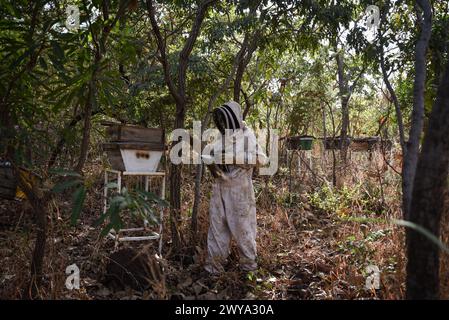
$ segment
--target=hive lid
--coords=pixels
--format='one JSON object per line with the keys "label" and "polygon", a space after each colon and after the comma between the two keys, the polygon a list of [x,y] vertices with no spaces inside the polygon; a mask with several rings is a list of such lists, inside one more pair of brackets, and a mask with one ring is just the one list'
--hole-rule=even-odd
{"label": "hive lid", "polygon": [[315,138],[314,136],[308,135],[301,135],[297,136],[292,136],[286,138],[289,140],[314,140]]}
{"label": "hive lid", "polygon": [[137,142],[131,141],[133,142],[115,142],[103,143],[102,146],[104,151],[119,150],[129,149],[136,150],[142,150],[163,151],[164,149],[164,145],[163,143],[153,142]]}
{"label": "hive lid", "polygon": [[109,141],[114,142],[134,142],[153,143],[157,143],[164,144],[165,140],[164,130],[160,128],[149,128],[132,125],[108,124],[106,131]]}

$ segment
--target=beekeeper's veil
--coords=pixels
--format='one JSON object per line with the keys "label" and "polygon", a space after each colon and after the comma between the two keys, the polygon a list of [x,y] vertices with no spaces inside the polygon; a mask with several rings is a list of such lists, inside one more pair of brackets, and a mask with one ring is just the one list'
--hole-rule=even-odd
{"label": "beekeeper's veil", "polygon": [[238,102],[230,101],[217,108],[213,112],[213,119],[217,127],[222,134],[224,134],[226,129],[243,129],[244,127],[243,118],[241,108]]}
{"label": "beekeeper's veil", "polygon": [[217,141],[213,148],[216,156],[220,157],[219,153],[215,151],[219,150],[235,159],[243,159],[243,161],[236,164],[256,164],[256,160],[259,164],[263,165],[267,164],[268,160],[260,145],[257,142],[256,136],[252,130],[246,126],[244,122],[240,105],[234,101],[230,101],[213,110],[213,118],[216,125],[222,135],[225,135],[225,129],[232,130],[230,137],[233,139]]}

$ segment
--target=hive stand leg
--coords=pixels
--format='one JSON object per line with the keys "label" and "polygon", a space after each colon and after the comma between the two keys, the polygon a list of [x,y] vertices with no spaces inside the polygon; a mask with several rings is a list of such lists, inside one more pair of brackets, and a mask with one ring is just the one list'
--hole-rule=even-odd
{"label": "hive stand leg", "polygon": [[108,187],[107,188],[108,182],[108,171],[105,171],[104,174],[104,192],[103,194],[104,196],[103,203],[104,201],[103,214],[105,214],[107,210],[107,203]]}
{"label": "hive stand leg", "polygon": [[293,153],[289,150],[287,150],[287,164],[288,168],[289,182],[289,194],[291,198],[292,182],[292,176],[291,167],[291,163],[293,159]]}
{"label": "hive stand leg", "polygon": [[[145,176],[145,192],[148,192],[149,190],[149,177],[147,176]],[[147,227],[149,222],[148,221],[147,219],[144,219],[144,225],[145,229]],[[146,200],[147,200],[146,196],[145,199]]]}
{"label": "hive stand leg", "polygon": [[149,190],[149,177],[147,176],[145,176],[145,191],[148,192]]}
{"label": "hive stand leg", "polygon": [[[162,243],[163,221],[163,216],[164,210],[162,207],[160,210],[160,219],[159,238],[159,256],[162,257]],[[161,192],[161,199],[165,199],[165,188],[166,178],[164,174],[162,181]]]}
{"label": "hive stand leg", "polygon": [[312,151],[310,151],[312,150],[308,151],[309,163],[309,167],[312,172]]}
{"label": "hive stand leg", "polygon": [[[117,181],[118,189],[118,193],[121,193],[122,187],[122,172],[119,171],[117,174]],[[119,232],[116,232],[115,243],[115,250],[117,250],[119,243]]]}
{"label": "hive stand leg", "polygon": [[118,186],[118,193],[121,193],[122,187],[122,173],[120,172],[118,172],[117,182]]}

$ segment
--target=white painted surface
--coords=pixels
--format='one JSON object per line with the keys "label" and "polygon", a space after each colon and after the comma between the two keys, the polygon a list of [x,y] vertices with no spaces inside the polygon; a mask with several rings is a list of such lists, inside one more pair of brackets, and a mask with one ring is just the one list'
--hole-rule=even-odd
{"label": "white painted surface", "polygon": [[[126,171],[131,172],[156,172],[157,168],[163,153],[162,151],[153,151],[143,150],[125,149],[127,150],[120,149],[121,153],[124,164]],[[136,153],[146,153],[150,155],[148,159],[142,157],[138,158]]]}

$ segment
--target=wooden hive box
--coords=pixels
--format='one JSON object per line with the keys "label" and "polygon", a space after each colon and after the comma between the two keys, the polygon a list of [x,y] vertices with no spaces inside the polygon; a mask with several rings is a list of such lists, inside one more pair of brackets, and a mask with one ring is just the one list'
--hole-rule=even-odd
{"label": "wooden hive box", "polygon": [[165,149],[165,139],[164,130],[159,128],[148,128],[135,126],[116,124],[106,124],[108,127],[106,131],[109,141],[103,144],[103,149],[106,153],[112,169],[120,171],[137,172],[153,172],[157,171],[159,163]]}
{"label": "wooden hive box", "polygon": [[380,141],[379,137],[367,137],[365,138],[356,138],[352,139],[350,146],[351,151],[369,151],[374,149],[375,147]]}
{"label": "wooden hive box", "polygon": [[[330,150],[339,150],[341,149],[343,144],[343,140],[339,137],[331,138],[333,137],[325,137],[327,138],[323,139],[325,149]],[[349,146],[350,144],[351,139],[348,137],[345,142],[346,146]]]}
{"label": "wooden hive box", "polygon": [[390,150],[392,146],[392,145],[391,141],[387,140],[382,140],[380,137],[376,136],[374,137],[358,138],[354,138],[351,142],[351,143],[350,147],[352,151],[373,151],[376,149]]}
{"label": "wooden hive box", "polygon": [[288,137],[287,140],[287,148],[290,150],[310,150],[312,149],[312,145],[315,138],[312,136],[308,136],[305,135],[301,136],[296,136]]}
{"label": "wooden hive box", "polygon": [[108,125],[106,132],[110,142],[133,142],[152,143],[156,146],[159,146],[163,148],[165,141],[164,130],[159,128],[149,128],[138,126],[124,125],[118,124]]}

